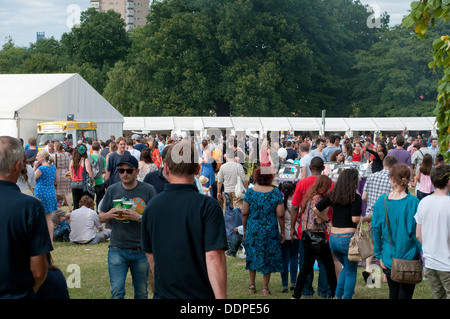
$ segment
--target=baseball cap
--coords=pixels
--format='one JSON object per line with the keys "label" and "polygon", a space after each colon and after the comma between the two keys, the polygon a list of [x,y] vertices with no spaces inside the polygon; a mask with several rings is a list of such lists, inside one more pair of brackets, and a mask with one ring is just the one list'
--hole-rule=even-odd
{"label": "baseball cap", "polygon": [[140,140],[140,135],[137,134],[133,134],[132,137],[132,139],[136,140]]}
{"label": "baseball cap", "polygon": [[137,160],[134,156],[130,155],[121,155],[117,162],[117,166],[119,166],[121,164],[126,164],[134,168],[139,168],[139,164]]}

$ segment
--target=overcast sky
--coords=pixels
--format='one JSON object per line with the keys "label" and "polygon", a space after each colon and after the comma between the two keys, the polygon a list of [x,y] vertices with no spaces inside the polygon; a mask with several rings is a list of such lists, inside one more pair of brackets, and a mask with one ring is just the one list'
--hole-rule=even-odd
{"label": "overcast sky", "polygon": [[[73,17],[77,15],[76,5],[82,12],[89,8],[90,0],[39,0],[0,0],[0,48],[5,42],[5,38],[11,36],[15,44],[19,46],[27,46],[36,41],[36,32],[45,32],[46,38],[54,37],[59,41],[62,34],[70,31],[70,25],[74,21]],[[381,12],[388,12],[391,17],[391,25],[400,24],[403,16],[408,14],[410,6],[411,0],[392,0],[388,1],[368,0],[360,0],[364,4],[373,4],[377,5]]]}

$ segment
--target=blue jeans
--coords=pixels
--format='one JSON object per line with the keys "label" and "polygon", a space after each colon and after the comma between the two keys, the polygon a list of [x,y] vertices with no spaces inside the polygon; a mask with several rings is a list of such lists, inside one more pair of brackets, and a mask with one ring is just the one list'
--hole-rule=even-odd
{"label": "blue jeans", "polygon": [[336,289],[335,296],[342,299],[352,299],[356,285],[357,273],[358,262],[350,261],[348,258],[348,249],[350,240],[354,233],[349,233],[337,234],[331,233],[330,238],[330,246],[333,253],[343,266],[343,270],[340,273]]}
{"label": "blue jeans", "polygon": [[298,269],[298,260],[299,244],[299,240],[294,240],[293,242],[290,240],[286,240],[281,246],[282,251],[283,265],[283,272],[281,272],[282,286],[284,288],[288,288],[288,278],[290,272],[291,286],[295,286],[296,282],[297,275]]}
{"label": "blue jeans", "polygon": [[110,247],[108,253],[108,269],[110,278],[111,292],[111,299],[123,299],[125,295],[125,285],[128,269],[130,269],[134,291],[134,299],[147,299],[148,297],[147,287],[149,266],[147,258],[144,251],[140,250],[124,249],[116,247]]}
{"label": "blue jeans", "polygon": [[[326,298],[331,297],[331,293],[327,279],[326,270],[325,266],[320,258],[317,259],[319,271],[318,282],[317,294],[322,297]],[[314,278],[314,272],[311,272],[308,276],[304,287],[302,291],[302,296],[314,296],[315,292],[312,285]],[[300,270],[303,266],[304,262],[304,249],[302,240],[300,240],[299,249],[299,258]]]}

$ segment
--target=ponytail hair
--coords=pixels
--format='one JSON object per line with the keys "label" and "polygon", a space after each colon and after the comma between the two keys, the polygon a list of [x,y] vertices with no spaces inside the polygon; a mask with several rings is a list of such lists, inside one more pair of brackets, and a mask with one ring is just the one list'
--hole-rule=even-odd
{"label": "ponytail hair", "polygon": [[295,190],[295,186],[293,182],[284,182],[279,185],[279,190],[283,193],[284,199],[284,203],[285,211],[287,208],[287,202],[289,197]]}
{"label": "ponytail hair", "polygon": [[38,151],[38,153],[41,157],[45,158],[45,159],[49,164],[53,164],[54,160],[52,156],[50,156],[50,154],[45,149],[41,149],[43,150]]}
{"label": "ponytail hair", "polygon": [[390,178],[393,179],[396,184],[405,187],[408,185],[410,178],[411,173],[409,168],[406,164],[400,163],[401,164],[396,164],[390,168]]}

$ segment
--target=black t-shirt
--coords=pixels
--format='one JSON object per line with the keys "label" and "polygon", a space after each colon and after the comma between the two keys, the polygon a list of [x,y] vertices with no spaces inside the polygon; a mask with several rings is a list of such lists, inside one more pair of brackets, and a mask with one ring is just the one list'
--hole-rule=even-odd
{"label": "black t-shirt", "polygon": [[112,184],[121,181],[120,176],[117,171],[117,163],[121,156],[127,155],[130,156],[130,152],[126,151],[125,150],[123,155],[120,155],[116,152],[110,154],[108,158],[107,169],[110,173],[110,178],[109,176],[110,184]]}
{"label": "black t-shirt", "polygon": [[348,205],[343,206],[333,204],[328,195],[316,204],[316,208],[320,211],[322,211],[331,206],[333,210],[332,215],[332,226],[339,228],[356,228],[357,226],[352,220],[352,216],[361,216],[362,208],[361,210],[362,200],[360,194],[356,194],[354,202]]}
{"label": "black t-shirt", "polygon": [[51,243],[43,206],[36,198],[22,194],[18,186],[12,182],[4,181],[0,181],[0,200],[1,204],[0,211],[0,298],[12,299],[17,298],[31,298],[35,296],[33,291],[34,281],[30,268],[30,257],[45,254],[53,249]]}
{"label": "black t-shirt", "polygon": [[163,192],[154,197],[147,206],[144,212],[142,224],[142,246],[145,251],[154,255],[155,265],[155,286],[154,299],[210,299],[215,297],[208,276],[205,256],[205,252],[228,248],[226,236],[224,219],[222,209],[216,200],[201,194],[195,186],[184,184],[166,184]]}
{"label": "black t-shirt", "polygon": [[162,173],[162,169],[159,169],[159,170],[148,173],[144,178],[143,182],[151,185],[154,186],[157,193],[161,193],[164,189],[164,186],[168,183],[169,183]]}

